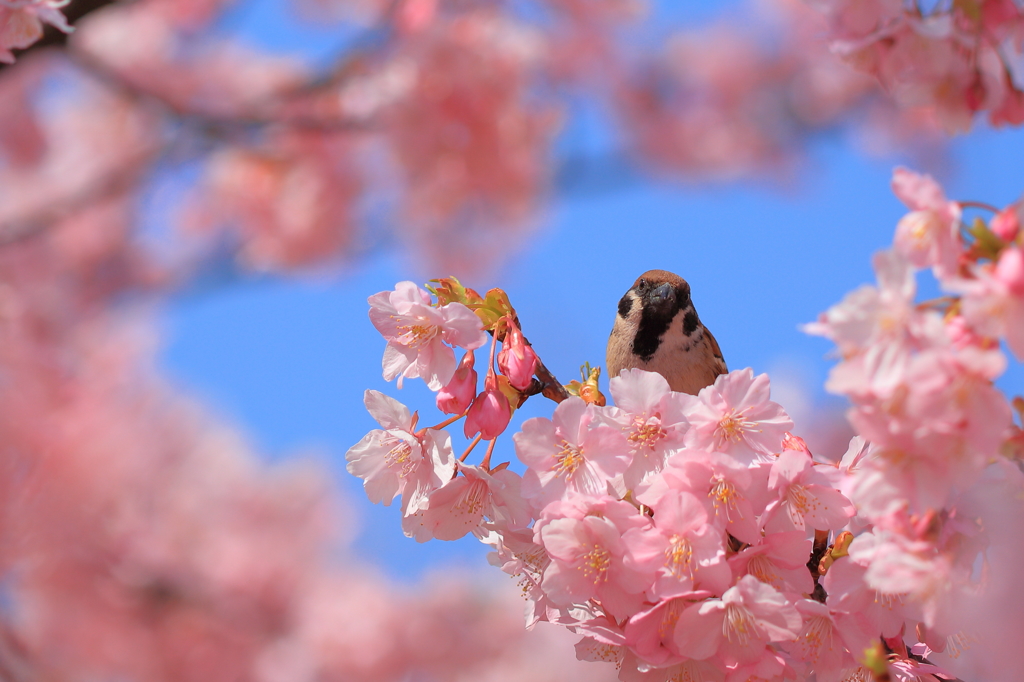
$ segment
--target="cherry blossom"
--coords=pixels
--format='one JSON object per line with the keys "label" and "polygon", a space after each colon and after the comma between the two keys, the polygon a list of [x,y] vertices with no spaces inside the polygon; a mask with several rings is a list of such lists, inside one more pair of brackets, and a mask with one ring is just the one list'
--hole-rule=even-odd
{"label": "cherry blossom", "polygon": [[774,531],[803,530],[808,527],[820,530],[840,530],[854,514],[853,504],[830,485],[824,475],[816,471],[808,454],[794,450],[784,450],[772,465],[767,487],[780,496],[766,507],[763,524]]}
{"label": "cherry blossom", "polygon": [[794,605],[789,603],[781,593],[751,576],[744,576],[719,599],[709,600],[682,612],[676,626],[676,644],[683,655],[700,660],[718,656],[727,664],[754,664],[769,653],[765,647],[768,643],[794,640],[798,636],[802,622],[800,614]]}
{"label": "cherry blossom", "polygon": [[503,522],[503,527],[509,531],[525,527],[531,519],[526,503],[519,494],[520,480],[518,475],[506,469],[489,473],[481,468],[459,463],[458,470],[464,475],[453,478],[429,493],[427,498],[420,506],[416,515],[407,515],[403,523],[407,533],[421,543],[432,538],[443,540],[455,540],[479,528],[486,518]]}
{"label": "cherry blossom", "polygon": [[1005,337],[1008,347],[1018,359],[1024,358],[1024,326],[1021,322],[1024,317],[1024,256],[1019,248],[1009,247],[1001,253],[997,263],[978,267],[974,273],[974,278],[951,283],[950,288],[963,294],[962,310],[965,318],[979,334],[992,337]]}
{"label": "cherry blossom", "polygon": [[551,419],[539,417],[524,421],[522,431],[513,435],[517,456],[528,468],[523,480],[523,494],[539,510],[571,491],[589,495],[600,495],[606,491],[608,481],[624,470],[629,462],[624,438],[618,430],[608,425],[601,419],[598,408],[572,396],[557,406]]}
{"label": "cherry blossom", "polygon": [[768,533],[756,543],[729,558],[729,565],[735,576],[750,575],[780,591],[810,594],[813,590],[813,582],[806,566],[807,558],[810,554],[811,542],[806,533],[799,531]]}
{"label": "cherry blossom", "polygon": [[552,561],[544,571],[542,589],[556,604],[567,605],[596,597],[611,616],[621,618],[633,613],[643,601],[642,594],[651,577],[626,563],[622,534],[632,528],[640,528],[650,524],[631,504],[609,498],[575,496],[563,501],[556,501],[545,507],[535,527],[535,538],[546,550]]}
{"label": "cherry blossom", "polygon": [[630,465],[623,475],[625,487],[632,490],[649,477],[662,469],[667,455],[683,445],[683,437],[688,427],[685,415],[689,402],[688,396],[670,391],[668,383],[661,375],[636,369],[629,369],[609,381],[609,389],[615,401],[616,408],[608,411],[611,422],[623,431],[632,456]]}
{"label": "cherry blossom", "polygon": [[656,506],[654,527],[630,530],[622,538],[628,549],[628,561],[656,575],[648,596],[653,600],[669,599],[694,590],[705,590],[715,594],[723,593],[731,585],[731,573],[725,561],[725,544],[720,530],[709,523],[707,512],[699,500],[690,493],[681,492],[663,496]]}
{"label": "cherry blossom", "polygon": [[376,391],[367,390],[364,399],[367,409],[384,429],[372,431],[346,453],[347,470],[364,480],[364,486],[371,501],[389,504],[399,495],[406,495],[402,506],[408,510],[432,490],[437,488],[455,473],[455,464],[447,434],[428,430],[422,439],[414,434],[415,423],[407,408],[397,401]]}
{"label": "cherry blossom", "polygon": [[686,436],[686,442],[689,447],[727,453],[746,463],[780,451],[783,435],[794,426],[780,405],[769,400],[769,377],[763,374],[755,377],[751,369],[747,368],[719,376],[712,385],[701,390],[687,413],[690,428]]}
{"label": "cherry blossom", "polygon": [[832,49],[856,68],[876,76],[901,106],[925,106],[933,109],[945,127],[952,131],[969,129],[977,112],[988,111],[991,123],[1021,124],[1019,68],[1012,57],[1012,43],[1020,38],[1024,16],[1019,4],[997,0],[968,4],[923,5],[891,1],[853,2],[846,0],[816,0],[813,4],[828,18]]}
{"label": "cherry blossom", "polygon": [[637,490],[636,499],[657,510],[662,498],[684,491],[690,492],[702,499],[716,525],[745,542],[754,543],[760,534],[756,521],[767,502],[766,497],[756,494],[755,471],[720,453],[707,453],[683,449],[669,461],[668,466],[658,475]]}
{"label": "cherry blossom", "polygon": [[471,350],[486,344],[487,337],[477,316],[462,304],[453,302],[439,307],[432,307],[429,293],[410,282],[400,282],[392,292],[381,292],[369,298],[371,322],[388,341],[383,360],[384,378],[389,381],[397,377],[400,389],[405,378],[422,377],[433,391],[439,390],[451,380],[455,372],[454,345]]}
{"label": "cherry blossom", "polygon": [[947,200],[937,182],[929,176],[917,174],[904,168],[896,168],[892,182],[893,191],[913,212],[901,219],[897,225],[894,246],[915,268],[934,267],[937,277],[944,278],[956,275],[962,248],[959,232],[960,209],[957,203]]}

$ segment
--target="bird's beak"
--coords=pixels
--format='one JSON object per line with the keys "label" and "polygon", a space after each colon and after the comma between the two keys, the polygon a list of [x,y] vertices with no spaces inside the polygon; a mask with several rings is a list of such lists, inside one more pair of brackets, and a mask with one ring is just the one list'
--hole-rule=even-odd
{"label": "bird's beak", "polygon": [[669,307],[675,303],[676,295],[675,288],[670,284],[666,282],[659,285],[650,292],[648,300],[648,304],[657,308]]}

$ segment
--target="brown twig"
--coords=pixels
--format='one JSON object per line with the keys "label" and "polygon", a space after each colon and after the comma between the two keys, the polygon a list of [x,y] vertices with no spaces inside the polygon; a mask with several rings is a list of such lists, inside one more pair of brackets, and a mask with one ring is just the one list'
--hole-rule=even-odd
{"label": "brown twig", "polygon": [[535,373],[536,377],[540,380],[542,387],[540,393],[554,402],[559,403],[570,397],[570,395],[565,388],[557,379],[546,367],[538,357],[537,367]]}
{"label": "brown twig", "polygon": [[828,548],[829,532],[827,531],[815,530],[812,552],[806,565],[811,575],[814,582],[814,588],[810,598],[825,604],[827,596],[823,586],[819,582],[820,576],[819,567],[821,560]]}

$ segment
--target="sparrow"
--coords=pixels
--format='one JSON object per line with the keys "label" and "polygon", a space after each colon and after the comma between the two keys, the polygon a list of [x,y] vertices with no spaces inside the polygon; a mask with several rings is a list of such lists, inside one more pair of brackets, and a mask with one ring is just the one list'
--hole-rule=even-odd
{"label": "sparrow", "polygon": [[716,377],[729,372],[719,346],[712,334],[700,321],[690,297],[690,286],[684,279],[668,271],[650,270],[639,277],[618,303],[618,311],[607,346],[606,363],[610,377],[618,376],[621,370],[635,368],[660,373],[668,382],[671,390],[695,395],[703,388],[714,383]]}

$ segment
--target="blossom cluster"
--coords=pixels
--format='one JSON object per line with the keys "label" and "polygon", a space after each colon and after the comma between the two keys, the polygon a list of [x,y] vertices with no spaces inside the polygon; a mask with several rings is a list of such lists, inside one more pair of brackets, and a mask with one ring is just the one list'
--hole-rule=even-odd
{"label": "blossom cluster", "polygon": [[[1024,486],[1019,465],[1023,432],[1013,423],[1010,401],[992,383],[1006,368],[1000,337],[1018,358],[1024,357],[1024,263],[1021,202],[965,224],[965,205],[947,199],[934,179],[898,168],[892,188],[911,210],[897,225],[893,248],[874,257],[880,285],[861,287],[806,328],[835,341],[843,359],[832,371],[826,387],[851,399],[849,418],[857,433],[847,452],[824,460],[814,458],[781,405],[770,400],[768,376],[745,369],[723,375],[696,395],[672,392],[663,376],[634,369],[610,379],[611,407],[597,388],[597,371],[558,394],[552,416],[528,419],[511,438],[523,475],[490,460],[514,406],[546,389],[548,373],[523,338],[515,311],[492,289],[487,300],[453,280],[438,280],[431,294],[408,281],[370,298],[370,318],[387,339],[384,378],[422,377],[438,393],[437,404],[455,417],[424,429],[404,405],[376,391],[366,391],[366,406],[381,426],[348,451],[349,471],[364,479],[371,500],[388,504],[401,495],[404,533],[421,541],[474,535],[494,549],[491,562],[518,579],[527,603],[527,624],[549,620],[583,636],[576,653],[583,660],[615,662],[621,680],[783,680],[815,673],[821,681],[952,678],[933,656],[954,657],[978,638],[965,610],[983,591],[993,495]],[[917,304],[914,272],[928,267],[951,296]],[[486,331],[493,335],[485,388],[479,392],[472,351],[486,343]],[[472,444],[457,458],[445,428],[463,417]],[[481,463],[466,459],[481,438],[491,442]],[[505,361],[493,366],[499,336]],[[467,349],[456,370],[454,347]],[[508,360],[528,354],[526,365]]]}
{"label": "blossom cluster", "polygon": [[80,216],[60,231],[0,249],[0,564],[0,669],[4,680],[199,682],[215,679],[267,682],[453,680],[582,681],[590,666],[574,660],[570,633],[523,631],[514,585],[491,585],[453,574],[401,583],[390,580],[350,544],[359,529],[326,464],[297,457],[271,463],[239,434],[163,377],[156,365],[153,323],[133,305],[111,301],[147,274],[108,221],[104,239],[88,239],[94,216]]}
{"label": "blossom cluster", "polygon": [[1024,64],[1021,59],[1021,47],[1024,42],[1024,6],[1014,0],[969,0],[962,2],[904,2],[900,0],[809,0],[827,16],[832,49],[855,67],[876,77],[901,105],[933,107],[946,129],[955,131],[968,130],[977,112],[987,112],[991,124],[1020,125],[1024,120]]}
{"label": "blossom cluster", "polygon": [[[84,9],[63,51],[32,50],[0,79],[0,233],[7,238],[90,213],[123,223],[137,219],[137,199],[160,189],[163,162],[178,166],[190,180],[172,216],[174,271],[231,254],[242,269],[285,271],[353,258],[383,243],[400,245],[453,272],[481,268],[483,255],[494,260],[527,235],[552,190],[574,192],[608,172],[621,173],[620,154],[644,169],[700,180],[760,176],[796,168],[806,139],[823,130],[850,129],[873,149],[940,143],[929,106],[897,109],[875,80],[827,51],[819,14],[798,0],[750,0],[751,29],[736,22],[673,32],[662,44],[632,41],[618,28],[642,15],[642,3],[631,0],[546,0],[440,3],[435,0],[291,0],[285,5],[371,23],[364,36],[314,60],[262,50],[228,32],[243,0],[140,0]],[[64,0],[0,0],[0,62],[39,37],[42,21],[69,30],[60,11]],[[981,6],[985,32],[971,32],[954,21],[958,44],[995,36],[1011,83],[1019,83],[1019,12],[1006,2],[954,2],[954,15]],[[565,150],[554,142],[561,127],[577,125],[580,101],[594,101],[623,132],[613,165],[586,150]],[[985,76],[984,108],[1018,122],[1019,87],[1000,86],[990,57],[975,64],[959,46],[954,55]],[[912,80],[945,67],[924,50],[886,60]],[[863,16],[893,3],[865,2],[832,15],[834,26],[862,26]],[[901,103],[932,104],[913,82],[898,88],[882,78]],[[941,99],[939,113],[960,127],[964,116]],[[952,102],[963,89],[958,83],[931,88]],[[874,42],[889,52],[889,33]],[[907,14],[909,27],[926,21]]]}
{"label": "blossom cluster", "polygon": [[[966,222],[962,212],[971,205],[950,201],[932,178],[898,168],[893,177],[893,191],[912,210],[897,225],[893,247],[874,256],[878,286],[862,286],[826,312],[807,330],[833,339],[843,359],[831,372],[825,387],[850,399],[849,421],[866,441],[843,462],[850,496],[858,507],[854,528],[865,528],[849,548],[868,588],[919,609],[921,640],[934,650],[955,649],[973,634],[963,619],[966,606],[982,594],[987,571],[986,546],[993,541],[987,529],[997,520],[991,511],[992,499],[1024,485],[1020,470],[1020,429],[1014,424],[1011,403],[992,383],[1006,370],[1007,360],[1000,348],[1001,339],[1018,360],[1024,358],[1021,331],[1024,324],[1024,260],[1021,249],[1021,201],[1000,210],[982,205],[993,217]],[[915,305],[915,272],[928,267],[949,296]],[[895,622],[883,634],[896,632]]]}

